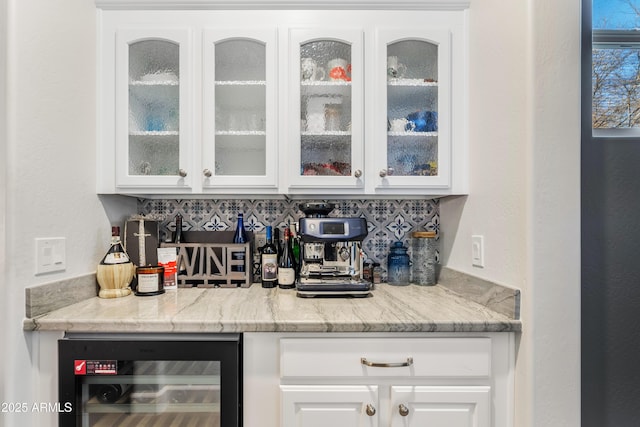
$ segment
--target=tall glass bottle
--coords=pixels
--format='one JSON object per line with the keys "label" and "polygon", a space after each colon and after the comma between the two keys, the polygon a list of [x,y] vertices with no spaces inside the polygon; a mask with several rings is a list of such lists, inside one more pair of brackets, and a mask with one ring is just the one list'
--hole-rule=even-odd
{"label": "tall glass bottle", "polygon": [[266,236],[267,242],[265,246],[263,247],[261,255],[261,280],[263,288],[273,288],[277,286],[278,282],[278,256],[277,249],[273,241],[272,228],[271,226],[266,226]]}
{"label": "tall glass bottle", "polygon": [[[233,243],[247,243],[247,238],[243,220],[243,213],[238,213],[237,224],[233,240]],[[245,261],[245,252],[243,251],[232,252],[232,259],[237,260],[241,260]],[[232,266],[232,271],[245,272],[245,262],[241,265]]]}
{"label": "tall glass bottle", "polygon": [[284,238],[283,251],[280,257],[278,267],[278,286],[283,289],[290,289],[295,287],[296,272],[292,246],[290,229],[288,226],[284,231]]}
{"label": "tall glass bottle", "polygon": [[173,239],[173,243],[182,243],[182,229],[183,219],[181,215],[177,214],[175,218],[175,230]]}
{"label": "tall glass bottle", "polygon": [[130,285],[134,275],[135,270],[135,266],[126,253],[122,245],[120,235],[120,227],[113,225],[112,230],[111,246],[103,258],[97,268],[96,274],[97,280],[101,288],[99,296],[103,298],[112,298],[126,296],[131,293]]}

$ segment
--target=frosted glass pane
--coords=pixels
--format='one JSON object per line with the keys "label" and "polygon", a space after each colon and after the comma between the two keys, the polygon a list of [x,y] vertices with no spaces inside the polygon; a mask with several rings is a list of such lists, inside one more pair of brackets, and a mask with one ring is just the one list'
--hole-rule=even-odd
{"label": "frosted glass pane", "polygon": [[[334,41],[316,41],[302,44],[300,50],[301,66],[306,70],[307,63],[306,58],[310,58],[311,60],[315,61],[316,67],[322,70],[317,76],[319,81],[332,81],[339,80],[350,81],[351,69],[351,45],[342,42]],[[303,73],[303,78],[307,75]]]}
{"label": "frosted glass pane", "polygon": [[129,175],[178,175],[179,167],[179,146],[177,136],[171,135],[141,135],[130,137],[129,150]]}
{"label": "frosted glass pane", "polygon": [[215,117],[209,119],[215,121],[215,174],[219,176],[230,175],[262,176],[266,174],[266,45],[260,41],[245,39],[232,39],[215,43]]}
{"label": "frosted glass pane", "polygon": [[217,81],[264,81],[266,78],[266,52],[264,43],[252,40],[228,40],[216,43],[215,48],[215,77]]}
{"label": "frosted glass pane", "polygon": [[179,73],[179,44],[164,40],[147,40],[133,43],[129,47],[129,175],[177,175],[179,168]]}
{"label": "frosted glass pane", "polygon": [[160,40],[146,40],[132,43],[129,48],[129,55],[130,77],[131,81],[160,81],[177,80],[179,77],[179,45],[170,41]]}
{"label": "frosted glass pane", "polygon": [[393,170],[392,175],[397,176],[437,176],[438,172],[438,165],[437,161],[438,151],[437,137],[409,136],[390,136],[388,142],[387,155],[388,167]]}
{"label": "frosted glass pane", "polygon": [[266,175],[266,164],[265,135],[231,135],[220,135],[216,138],[215,157],[215,174],[220,176],[227,175]]}
{"label": "frosted glass pane", "polygon": [[387,126],[388,130],[387,147],[387,163],[392,175],[399,176],[437,176],[438,170],[438,45],[422,40],[405,40],[387,45]]}
{"label": "frosted glass pane", "polygon": [[406,41],[397,42],[389,45],[387,51],[388,57],[397,57],[398,63],[404,65],[405,71],[399,77],[410,79],[418,79],[432,81],[438,81],[438,45],[429,42],[418,40],[404,40]]}
{"label": "frosted glass pane", "polygon": [[351,83],[351,44],[335,41],[322,40],[302,44],[300,50],[301,97],[300,101],[301,121],[301,175],[331,175],[342,176],[351,175],[352,144],[351,139],[352,106]]}
{"label": "frosted glass pane", "polygon": [[301,165],[301,175],[311,175],[346,176],[351,175],[351,144],[349,136],[339,136],[325,135],[327,136],[314,135],[314,136],[302,136]]}

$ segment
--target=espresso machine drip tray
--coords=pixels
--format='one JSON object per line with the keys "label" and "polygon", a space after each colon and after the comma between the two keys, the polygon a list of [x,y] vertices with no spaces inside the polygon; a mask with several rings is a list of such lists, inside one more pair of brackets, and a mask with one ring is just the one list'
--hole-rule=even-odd
{"label": "espresso machine drip tray", "polygon": [[336,296],[341,296],[364,297],[371,295],[371,291],[373,287],[372,283],[367,281],[347,280],[333,280],[306,278],[296,284],[297,297]]}

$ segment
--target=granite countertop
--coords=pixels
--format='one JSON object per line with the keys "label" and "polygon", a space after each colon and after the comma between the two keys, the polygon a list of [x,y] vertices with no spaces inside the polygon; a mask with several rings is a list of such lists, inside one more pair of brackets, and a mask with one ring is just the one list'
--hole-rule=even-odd
{"label": "granite countertop", "polygon": [[429,286],[410,285],[406,286],[377,285],[371,296],[364,298],[298,298],[294,290],[264,289],[257,283],[247,288],[184,288],[168,291],[163,295],[139,297],[133,295],[112,299],[93,297],[44,313],[29,315],[29,308],[23,325],[25,330],[82,332],[168,332],[175,333],[227,332],[518,332],[522,328],[516,308],[515,315],[500,313],[487,304],[475,301],[443,285]]}

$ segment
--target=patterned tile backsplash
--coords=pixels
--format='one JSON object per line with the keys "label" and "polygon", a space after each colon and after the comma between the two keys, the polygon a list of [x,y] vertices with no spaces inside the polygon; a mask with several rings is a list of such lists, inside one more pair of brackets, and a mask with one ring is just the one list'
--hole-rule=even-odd
{"label": "patterned tile backsplash", "polygon": [[[156,218],[160,221],[161,240],[170,238],[175,228],[174,218],[179,212],[183,217],[183,230],[202,230],[211,231],[234,230],[238,213],[243,212],[246,230],[257,232],[263,231],[268,224],[282,229],[289,223],[294,224],[304,214],[297,208],[304,200],[215,200],[189,199],[181,200],[139,199],[137,213]],[[388,251],[393,242],[401,241],[410,248],[411,231],[434,231],[439,234],[439,200],[324,200],[337,206],[328,216],[347,217],[364,217],[368,223],[368,235],[362,245],[368,261],[380,263],[384,274],[386,268]]]}

